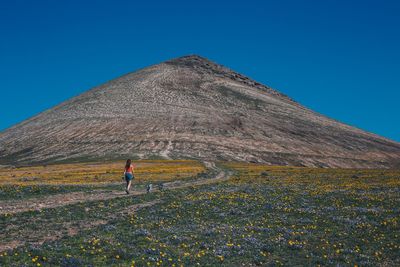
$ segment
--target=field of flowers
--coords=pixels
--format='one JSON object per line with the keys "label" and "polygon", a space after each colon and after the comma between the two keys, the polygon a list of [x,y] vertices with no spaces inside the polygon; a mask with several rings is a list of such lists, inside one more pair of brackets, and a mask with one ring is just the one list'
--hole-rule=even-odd
{"label": "field of flowers", "polygon": [[[116,161],[118,162],[96,163],[81,163],[61,164],[47,165],[28,167],[0,168],[0,185],[10,184],[17,185],[56,184],[93,184],[119,182],[122,175],[125,161]],[[159,181],[163,180],[165,181],[174,180],[180,177],[185,177],[194,175],[205,171],[204,166],[199,162],[191,160],[141,160],[134,163],[136,167],[135,173],[138,180],[150,181],[155,180]]]}
{"label": "field of flowers", "polygon": [[[0,266],[241,266],[291,266],[306,265],[319,266],[400,266],[400,260],[400,171],[390,170],[348,170],[283,167],[238,163],[220,163],[218,168],[232,175],[227,181],[160,191],[128,197],[82,202],[55,208],[0,215]],[[14,248],[7,248],[7,244],[11,244]]]}
{"label": "field of flowers", "polygon": [[[121,179],[123,175],[124,161],[119,162],[59,164],[28,167],[6,168],[0,168],[0,199],[24,199],[35,196],[82,191],[89,191],[99,189],[111,189],[120,188]],[[135,174],[135,184],[146,184],[150,182],[165,182],[197,177],[203,175],[207,169],[199,161],[186,160],[142,160],[134,163],[136,167]]]}

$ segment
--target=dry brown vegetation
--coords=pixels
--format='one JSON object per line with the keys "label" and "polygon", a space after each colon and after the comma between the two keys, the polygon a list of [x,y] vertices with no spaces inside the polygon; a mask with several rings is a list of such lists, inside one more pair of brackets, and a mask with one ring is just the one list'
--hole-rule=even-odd
{"label": "dry brown vegetation", "polygon": [[[7,185],[24,185],[47,184],[83,184],[120,182],[123,175],[124,161],[116,161],[105,163],[82,163],[60,164],[36,166],[32,167],[6,168],[0,168],[0,184]],[[135,162],[136,167],[135,172],[135,176],[138,181],[169,181],[187,177],[194,176],[205,171],[205,167],[198,161],[184,160],[145,160]]]}

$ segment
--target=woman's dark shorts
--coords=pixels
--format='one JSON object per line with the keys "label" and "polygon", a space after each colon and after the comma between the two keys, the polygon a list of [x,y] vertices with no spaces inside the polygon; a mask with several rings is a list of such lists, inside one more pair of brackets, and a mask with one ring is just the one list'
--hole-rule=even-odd
{"label": "woman's dark shorts", "polygon": [[134,178],[133,174],[129,173],[125,173],[125,180],[128,182],[134,179]]}

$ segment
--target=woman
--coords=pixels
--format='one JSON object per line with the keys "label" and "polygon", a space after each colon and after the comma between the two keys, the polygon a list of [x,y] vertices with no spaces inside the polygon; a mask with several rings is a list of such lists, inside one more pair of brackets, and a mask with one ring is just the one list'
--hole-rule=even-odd
{"label": "woman", "polygon": [[134,165],[132,163],[131,159],[128,159],[126,162],[124,173],[124,177],[126,182],[126,193],[129,194],[130,186],[131,188],[131,183],[134,178],[133,172],[134,170]]}

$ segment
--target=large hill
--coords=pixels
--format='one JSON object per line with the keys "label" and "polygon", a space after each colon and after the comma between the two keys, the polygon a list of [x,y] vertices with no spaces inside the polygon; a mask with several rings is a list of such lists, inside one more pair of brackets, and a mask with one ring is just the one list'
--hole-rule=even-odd
{"label": "large hill", "polygon": [[211,160],[227,160],[261,162],[284,165],[336,167],[382,168],[400,167],[400,144],[328,118],[302,106],[279,92],[204,58],[192,55],[175,59],[139,70],[103,84],[37,115],[0,133],[0,164],[22,165],[77,160],[87,160],[137,158],[191,158]]}

